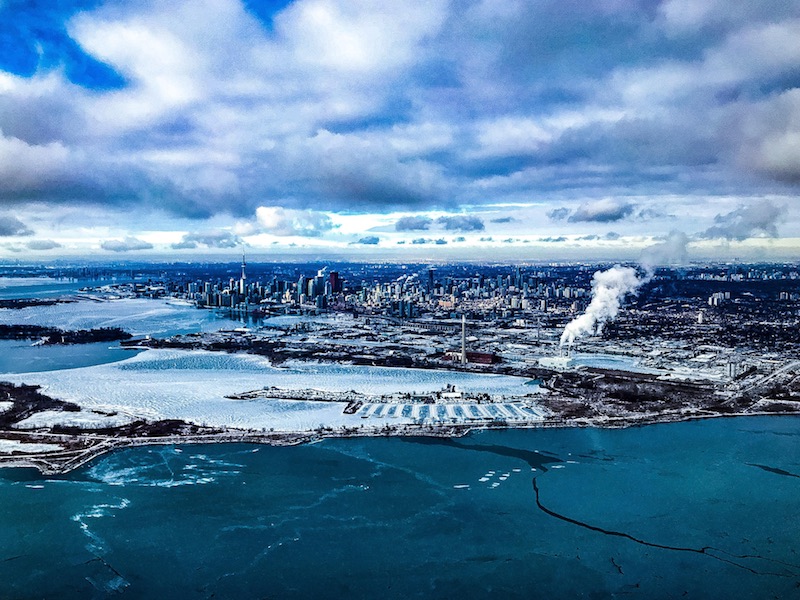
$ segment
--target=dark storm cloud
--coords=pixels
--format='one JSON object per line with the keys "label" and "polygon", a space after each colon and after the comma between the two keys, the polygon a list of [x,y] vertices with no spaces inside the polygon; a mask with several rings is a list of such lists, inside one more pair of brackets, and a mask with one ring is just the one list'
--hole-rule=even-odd
{"label": "dark storm cloud", "polygon": [[674,216],[668,214],[662,209],[658,207],[648,207],[636,211],[635,216],[636,219],[644,221],[657,219],[670,218],[674,218]]}
{"label": "dark storm cloud", "polygon": [[433,222],[433,220],[424,216],[407,216],[399,219],[395,224],[395,231],[409,231],[428,230]]}
{"label": "dark storm cloud", "polygon": [[776,204],[768,199],[748,205],[744,205],[728,213],[716,216],[714,220],[715,224],[702,233],[700,237],[707,238],[722,238],[730,240],[743,240],[758,234],[776,238],[778,234],[777,225],[785,219],[788,207]]}
{"label": "dark storm cloud", "polygon": [[182,241],[175,243],[171,244],[171,248],[176,249],[195,249],[199,246],[196,242],[190,241]]}
{"label": "dark storm cloud", "polygon": [[13,216],[8,215],[4,216],[0,216],[0,237],[23,236],[32,235],[34,232],[18,219]]}
{"label": "dark storm cloud", "polygon": [[547,237],[539,238],[540,243],[541,242],[552,243],[559,243],[567,241],[567,238],[563,236],[559,236],[557,237]]}
{"label": "dark storm cloud", "polygon": [[490,222],[493,223],[507,223],[516,222],[516,218],[509,216],[504,216],[506,217],[502,217],[491,219]]}
{"label": "dark storm cloud", "polygon": [[234,248],[242,245],[243,241],[239,237],[228,231],[215,231],[211,231],[197,232],[185,234],[180,242],[170,245],[174,249],[192,249],[196,248],[200,245],[210,248]]}
{"label": "dark storm cloud", "polygon": [[380,242],[380,238],[377,236],[366,236],[361,238],[357,241],[352,243],[362,245],[378,245]]}
{"label": "dark storm cloud", "polygon": [[565,207],[561,207],[559,208],[553,209],[547,212],[547,216],[552,220],[557,221],[561,221],[567,218],[570,214],[571,210]]}
{"label": "dark storm cloud", "polygon": [[[338,203],[345,203],[350,209],[369,210],[386,210],[392,208],[404,208],[444,206],[438,191],[421,187],[413,174],[408,174],[409,181],[404,181],[391,170],[402,167],[398,164],[386,166],[387,174],[371,172],[356,172],[357,166],[343,167],[343,173],[325,173],[319,174],[313,171],[310,175],[314,183],[305,190],[307,195],[315,194],[319,199],[317,208],[334,209],[336,204],[323,201],[327,198],[332,198]],[[360,164],[361,159],[354,158],[356,165]]]}
{"label": "dark storm cloud", "polygon": [[622,236],[618,233],[612,231],[605,234],[604,239],[609,240],[616,240],[620,238]]}
{"label": "dark storm cloud", "polygon": [[122,240],[107,240],[101,243],[101,248],[108,251],[117,252],[124,252],[153,249],[153,245],[151,243],[132,237],[127,237]]}
{"label": "dark storm cloud", "polygon": [[629,216],[634,210],[634,205],[624,201],[620,201],[604,199],[587,203],[580,205],[568,219],[569,222],[591,222],[606,223],[619,221]]}
{"label": "dark storm cloud", "polygon": [[471,231],[483,231],[485,228],[484,222],[479,217],[471,216],[455,215],[457,216],[443,216],[438,218],[436,222],[444,227],[447,231],[462,231],[466,232]]}

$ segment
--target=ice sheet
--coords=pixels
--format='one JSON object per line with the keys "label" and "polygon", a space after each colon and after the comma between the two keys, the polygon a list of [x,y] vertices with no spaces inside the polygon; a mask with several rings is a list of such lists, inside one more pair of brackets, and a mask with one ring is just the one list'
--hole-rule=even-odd
{"label": "ice sheet", "polygon": [[[344,403],[260,399],[252,400],[231,400],[225,396],[271,386],[293,389],[311,388],[334,391],[354,390],[374,394],[385,394],[401,391],[435,391],[450,383],[465,391],[495,394],[522,395],[531,391],[526,378],[437,371],[430,370],[314,364],[295,364],[290,368],[274,368],[263,358],[250,355],[178,350],[149,350],[121,362],[77,369],[3,376],[14,383],[40,384],[44,394],[76,403],[85,408],[119,412],[151,419],[180,419],[199,424],[234,427],[260,430],[305,431],[323,427],[381,427],[386,422],[371,418],[367,423],[358,416],[342,414]],[[391,424],[413,423],[414,419],[410,414],[391,418]],[[67,420],[71,413],[60,413]]]}

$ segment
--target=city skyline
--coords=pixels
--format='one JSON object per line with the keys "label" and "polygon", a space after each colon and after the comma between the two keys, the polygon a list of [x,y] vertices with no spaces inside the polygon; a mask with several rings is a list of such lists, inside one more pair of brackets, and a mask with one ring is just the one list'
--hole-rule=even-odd
{"label": "city skyline", "polygon": [[800,173],[800,9],[778,2],[732,5],[722,2],[543,2],[539,3],[429,2],[406,5],[308,0],[285,2],[214,0],[161,4],[147,1],[36,3],[0,2],[0,260],[93,258],[105,260],[235,260],[244,246],[252,259],[333,257],[378,260],[638,260],[647,248],[668,246],[680,238],[675,252],[657,252],[664,263],[704,259],[787,260],[800,251],[800,218],[795,204]]}

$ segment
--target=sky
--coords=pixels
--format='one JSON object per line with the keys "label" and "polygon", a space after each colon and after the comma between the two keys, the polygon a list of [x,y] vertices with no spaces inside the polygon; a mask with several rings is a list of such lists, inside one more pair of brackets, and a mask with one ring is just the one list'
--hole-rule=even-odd
{"label": "sky", "polygon": [[781,0],[451,0],[399,1],[361,0],[118,0],[0,0],[0,259],[49,261],[86,257],[120,260],[233,258],[245,248],[251,257],[339,257],[376,260],[635,260],[655,247],[665,262],[699,259],[792,260],[800,254],[800,3]]}

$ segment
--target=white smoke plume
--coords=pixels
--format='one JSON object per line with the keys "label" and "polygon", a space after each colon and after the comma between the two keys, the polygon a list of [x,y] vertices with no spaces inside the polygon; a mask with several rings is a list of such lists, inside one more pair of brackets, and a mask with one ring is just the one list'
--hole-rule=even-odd
{"label": "white smoke plume", "polygon": [[690,242],[689,238],[683,231],[673,230],[669,234],[665,239],[644,249],[639,260],[641,265],[651,277],[657,266],[666,265],[682,264],[686,262],[688,255],[687,247]]}
{"label": "white smoke plume", "polygon": [[585,312],[568,323],[565,328],[560,340],[560,346],[567,344],[571,346],[578,337],[599,332],[607,321],[612,320],[616,317],[620,309],[622,301],[626,295],[635,293],[641,285],[648,281],[649,277],[639,277],[635,268],[616,266],[604,271],[599,271],[594,274],[592,282],[592,299]]}
{"label": "white smoke plume", "polygon": [[645,274],[640,275],[636,268],[616,266],[606,271],[595,273],[592,282],[592,300],[584,313],[567,324],[561,336],[560,346],[572,345],[577,338],[587,335],[600,332],[604,324],[617,316],[626,295],[636,293],[640,287],[652,278],[657,266],[665,264],[680,264],[687,260],[687,249],[690,239],[684,232],[673,230],[664,240],[644,249],[639,262]]}

